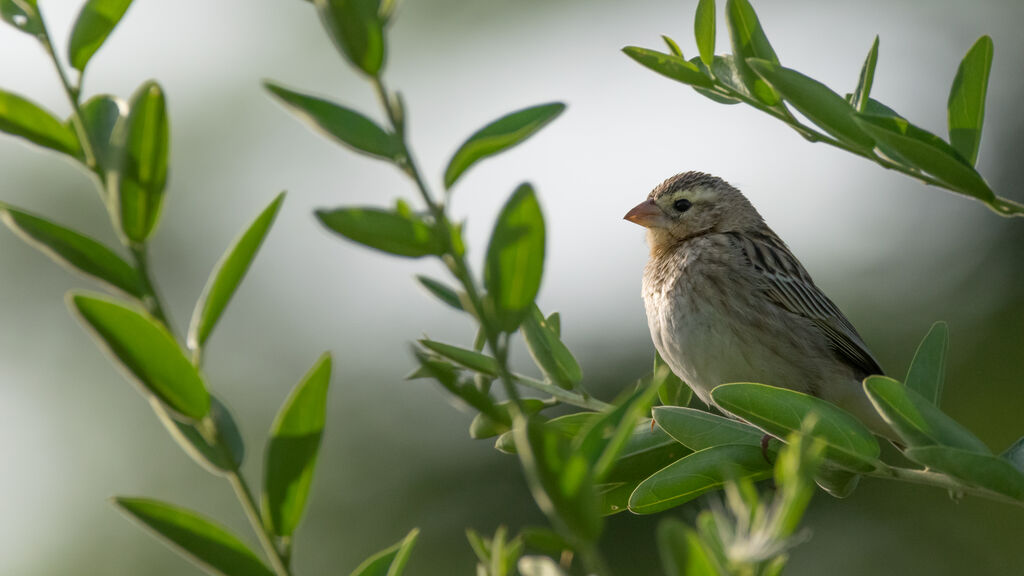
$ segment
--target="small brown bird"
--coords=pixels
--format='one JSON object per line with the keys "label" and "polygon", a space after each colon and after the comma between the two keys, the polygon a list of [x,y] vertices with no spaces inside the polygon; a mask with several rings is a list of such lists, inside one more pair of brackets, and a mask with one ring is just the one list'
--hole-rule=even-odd
{"label": "small brown bird", "polygon": [[864,376],[884,373],[856,330],[834,303],[814,283],[806,270],[740,191],[721,179],[701,172],[686,172],[669,178],[654,189],[648,197],[625,215],[625,219],[647,228],[650,257],[643,274],[643,297],[653,344],[672,370],[706,403],[710,403],[710,389],[728,382],[755,382],[796,390],[828,400],[856,415],[876,433],[890,438],[894,435],[873,408],[860,386]]}

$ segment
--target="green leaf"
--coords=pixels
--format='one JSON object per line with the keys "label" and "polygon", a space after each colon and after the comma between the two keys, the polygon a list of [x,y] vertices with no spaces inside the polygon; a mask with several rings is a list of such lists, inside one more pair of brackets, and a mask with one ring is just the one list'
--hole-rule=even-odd
{"label": "green leaf", "polygon": [[38,10],[37,0],[0,0],[0,18],[17,29],[25,33],[36,36],[41,35],[44,29],[43,20]]}
{"label": "green leaf", "polygon": [[837,467],[823,463],[815,476],[815,481],[817,485],[834,497],[837,498],[845,498],[852,494],[859,483],[861,477],[859,474]]}
{"label": "green leaf", "polygon": [[883,376],[870,376],[864,380],[864,389],[875,408],[883,418],[909,446],[943,445],[981,453],[991,453],[983,442],[954,420],[942,412],[928,399],[894,379]]}
{"label": "green leaf", "polygon": [[128,109],[128,104],[116,96],[106,95],[98,95],[91,98],[82,105],[82,121],[98,165],[103,171],[117,170],[119,166],[121,151],[114,139],[115,130],[118,122],[127,117]]}
{"label": "green leaf", "polygon": [[540,286],[545,254],[545,227],[542,213],[532,186],[524,183],[517,188],[505,205],[499,215],[490,239],[485,262],[484,285],[487,290],[486,304],[490,306],[499,327],[506,332],[514,332],[532,307]]}
{"label": "green leaf", "polygon": [[784,438],[793,432],[799,432],[803,421],[813,413],[818,418],[812,436],[825,442],[827,456],[835,462],[855,471],[872,471],[880,453],[879,445],[869,430],[855,417],[829,402],[796,391],[753,383],[734,383],[721,385],[712,390],[712,398],[716,405],[779,438]]}
{"label": "green leaf", "polygon": [[263,86],[281,101],[289,110],[316,130],[358,152],[387,160],[394,160],[401,156],[401,145],[396,136],[382,128],[372,120],[353,110],[314,96],[294,91],[272,82],[266,81]]}
{"label": "green leaf", "polygon": [[1024,502],[1024,474],[1006,459],[990,455],[944,446],[923,446],[908,448],[904,453],[908,458],[927,467],[953,476],[970,484]]}
{"label": "green leaf", "polygon": [[378,76],[383,66],[385,58],[384,21],[379,12],[380,0],[314,0],[323,25],[339,52],[355,67],[371,77]]}
{"label": "green leaf", "polygon": [[713,414],[697,409],[673,406],[660,406],[653,409],[654,418],[659,427],[677,441],[692,450],[697,451],[720,445],[729,444],[760,446],[763,432],[745,423]]}
{"label": "green leaf", "polygon": [[273,576],[273,574],[247,546],[227,529],[187,509],[150,499],[118,497],[113,501],[125,514],[163,540],[166,544],[212,573],[228,576]]}
{"label": "green leaf", "polygon": [[198,350],[203,347],[252,263],[277,214],[284,199],[283,191],[265,208],[241,236],[236,239],[232,246],[219,261],[196,305],[189,328],[188,344],[191,349]]}
{"label": "green leaf", "polygon": [[416,275],[417,279],[423,287],[437,298],[454,309],[465,312],[465,308],[462,303],[462,299],[458,292],[441,282],[422,275]]}
{"label": "green leaf", "polygon": [[642,420],[634,429],[618,455],[611,470],[597,487],[602,501],[601,511],[603,515],[615,514],[627,510],[630,495],[641,482],[656,472],[689,454],[690,450],[667,435],[661,428],[652,427],[649,420]]}
{"label": "green leaf", "polygon": [[658,394],[661,404],[669,406],[687,406],[692,398],[692,390],[677,376],[671,370],[661,357],[659,353],[655,352],[654,368],[651,375],[652,380],[658,387]]}
{"label": "green leaf", "polygon": [[696,532],[675,518],[668,518],[660,523],[657,530],[658,551],[667,576],[719,576],[720,572],[715,567],[712,556],[708,554]]}
{"label": "green leaf", "polygon": [[444,343],[427,339],[420,339],[419,343],[426,348],[468,369],[493,377],[497,377],[499,373],[497,361],[492,357],[470,350]]}
{"label": "green leaf", "polygon": [[763,456],[759,447],[742,445],[720,445],[695,452],[662,469],[645,480],[635,489],[629,500],[629,509],[636,514],[648,514],[662,511],[687,502],[707,492],[721,488],[727,480],[734,478],[749,478],[754,481],[769,478],[772,474],[772,467]]}
{"label": "green leaf", "polygon": [[966,55],[960,64],[952,85],[948,101],[948,119],[950,142],[953,148],[972,166],[976,163],[980,143],[984,117],[986,95],[994,48],[992,39],[988,35],[980,37]]}
{"label": "green leaf", "polygon": [[170,134],[164,94],[160,86],[152,81],[144,83],[131,98],[129,115],[115,138],[121,146],[120,168],[110,180],[112,189],[117,200],[120,229],[127,239],[136,243],[146,242],[159,220],[167,177]]}
{"label": "green leaf", "polygon": [[694,28],[696,41],[701,59],[706,66],[710,68],[713,64],[716,38],[716,28],[715,5],[714,0],[699,0],[696,10]]}
{"label": "green leaf", "polygon": [[582,371],[577,361],[570,351],[560,339],[557,332],[551,327],[539,309],[534,305],[521,326],[522,334],[530,353],[536,364],[548,379],[564,389],[571,390],[582,380]]}
{"label": "green leaf", "polygon": [[[506,417],[500,420],[496,420],[484,413],[477,414],[471,422],[469,433],[471,438],[482,439],[493,437],[507,432],[511,429],[510,424],[511,420],[510,413],[511,401],[496,403],[495,408],[501,411]],[[524,398],[520,400],[522,411],[527,415],[532,415],[548,407],[548,403],[536,398]]]}
{"label": "green leaf", "polygon": [[527,108],[508,114],[490,123],[473,134],[459,147],[450,160],[444,175],[445,188],[450,189],[464,172],[480,160],[507,150],[521,143],[559,116],[565,109],[565,103],[548,103]]}
{"label": "green leaf", "polygon": [[633,46],[629,46],[622,49],[625,54],[643,66],[666,77],[696,87],[711,88],[715,85],[710,78],[701,72],[696,65],[676,55],[666,54],[652,50]]}
{"label": "green leaf", "polygon": [[154,398],[149,399],[151,406],[172,437],[192,459],[209,472],[218,475],[237,471],[244,459],[244,443],[237,425],[228,409],[216,397],[211,395],[211,406],[209,415],[215,425],[219,443],[207,438],[198,425],[179,421],[170,414],[164,405]]}
{"label": "green leaf", "polygon": [[440,255],[445,250],[441,240],[437,237],[431,224],[415,214],[403,214],[397,211],[368,207],[363,208],[341,208],[333,210],[317,210],[316,215],[323,225],[335,232],[353,241],[378,250],[399,256],[416,258],[431,255]]}
{"label": "green leaf", "polygon": [[588,464],[595,482],[602,482],[609,474],[634,433],[638,421],[649,413],[650,407],[657,392],[657,387],[656,386],[641,387],[619,402],[618,406],[585,425],[574,439],[572,446],[573,453],[583,456]]}
{"label": "green leaf", "polygon": [[682,51],[678,45],[673,39],[666,35],[662,35],[662,38],[665,43],[671,54],[680,58],[685,58]]}
{"label": "green leaf", "polygon": [[871,149],[874,145],[873,139],[860,127],[855,118],[856,112],[849,102],[823,84],[798,72],[764,60],[751,59],[747,61],[748,65],[771,85],[782,97],[807,118],[838,139],[864,149]]}
{"label": "green leaf", "polygon": [[68,60],[74,68],[82,72],[93,55],[103,44],[109,35],[117,25],[131,4],[132,0],[88,0],[80,12],[73,27],[68,48]]}
{"label": "green leaf", "polygon": [[102,282],[131,296],[138,298],[142,295],[139,277],[134,267],[104,245],[89,237],[40,217],[0,204],[0,219],[14,232],[28,243],[41,251],[59,264]]}
{"label": "green leaf", "polygon": [[936,406],[939,406],[945,379],[946,367],[946,361],[949,347],[948,338],[948,324],[940,321],[933,324],[929,331],[919,345],[907,374],[906,381],[907,387],[916,392]]}
{"label": "green leaf", "polygon": [[879,43],[879,36],[876,35],[862,68],[858,79],[858,83],[854,92],[848,100],[853,108],[859,112],[863,112],[867,111],[870,94],[872,88],[875,70],[877,63]]}
{"label": "green leaf", "polygon": [[210,398],[202,378],[197,369],[189,360],[164,326],[144,311],[103,297],[76,292],[71,292],[67,303],[94,335],[97,341],[119,364],[133,381],[165,403],[168,407],[187,419],[200,420],[210,411]]}
{"label": "green leaf", "polygon": [[64,124],[52,114],[31,101],[13,93],[0,90],[0,130],[11,135],[23,138],[37,145],[75,157],[79,156],[80,148],[76,135],[70,126]]}
{"label": "green leaf", "polygon": [[780,98],[771,85],[754,73],[746,62],[750,59],[760,59],[777,65],[779,61],[777,56],[768,40],[756,14],[747,0],[726,0],[726,14],[734,55],[733,62],[740,78],[757,100],[769,106],[779,105]]}
{"label": "green leaf", "polygon": [[1008,461],[1016,467],[1020,472],[1024,473],[1024,436],[1005,450],[1000,456]]}
{"label": "green leaf", "polygon": [[950,146],[940,138],[900,118],[867,114],[860,114],[857,119],[861,126],[881,144],[885,144],[914,167],[934,176],[945,183],[952,190],[973,197],[991,205],[996,201],[995,195],[979,174]]}
{"label": "green leaf", "polygon": [[330,355],[325,353],[295,387],[276,416],[267,446],[264,470],[263,514],[265,523],[276,535],[283,537],[290,536],[301,520],[311,486],[326,417],[326,403],[332,365]]}

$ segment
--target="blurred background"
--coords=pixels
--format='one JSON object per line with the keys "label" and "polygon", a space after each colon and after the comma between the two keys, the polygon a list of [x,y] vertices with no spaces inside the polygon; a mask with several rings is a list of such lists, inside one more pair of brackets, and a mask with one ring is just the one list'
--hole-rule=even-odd
{"label": "blurred background", "polygon": [[[661,48],[660,34],[670,34],[692,56],[694,0],[637,1],[408,0],[399,7],[387,62],[387,81],[406,96],[413,146],[432,185],[438,186],[445,160],[469,133],[512,109],[553,100],[567,101],[569,111],[528,143],[472,169],[456,189],[454,211],[468,217],[471,254],[478,263],[493,216],[516,184],[528,178],[540,193],[550,233],[541,308],[562,313],[564,336],[583,364],[587,386],[607,400],[647,370],[653,356],[639,291],[646,251],[641,230],[620,218],[655,185],[676,172],[699,168],[740,186],[860,331],[890,373],[902,377],[919,340],[934,320],[948,320],[953,348],[943,407],[999,452],[1024,433],[1024,221],[1000,219],[980,204],[924,185],[823,145],[810,145],[781,124],[747,107],[718,105],[633,63],[618,51],[627,44]],[[342,150],[288,116],[259,87],[264,78],[329,96],[381,118],[369,86],[349,70],[321,30],[311,5],[297,0],[137,2],[91,65],[85,92],[129,95],[147,78],[157,78],[167,91],[172,123],[172,170],[162,224],[151,249],[154,274],[179,330],[184,327],[211,268],[235,235],[283,188],[290,192],[273,232],[210,343],[205,372],[241,424],[249,448],[245,471],[258,484],[262,444],[276,410],[294,383],[325,349],[337,358],[327,427],[308,513],[295,546],[299,574],[343,574],[417,525],[423,530],[409,575],[471,574],[474,561],[463,532],[541,522],[514,460],[467,436],[470,418],[433,384],[402,380],[413,366],[408,343],[422,334],[464,345],[472,342],[472,325],[429,297],[410,278],[414,272],[441,273],[433,264],[391,258],[333,238],[314,222],[312,209],[347,204],[382,205],[414,194],[392,167]],[[0,248],[0,574],[197,574],[201,573],[123,518],[107,502],[111,495],[144,495],[201,510],[252,538],[227,483],[200,470],[174,445],[146,405],[65,311],[63,293],[84,284],[3,229]],[[997,193],[1024,202],[1024,120],[1021,116],[1024,4],[1018,1],[876,0],[836,3],[790,0],[754,4],[782,62],[848,93],[876,33],[882,41],[873,95],[937,134],[945,135],[947,93],[959,60],[980,34],[991,34],[996,46],[979,167]],[[957,503],[940,490],[868,480],[846,501],[818,494],[806,520],[812,540],[794,550],[788,574],[1013,574],[1024,564],[1024,510],[970,498]],[[0,199],[116,243],[90,180],[70,163],[5,136],[0,139]],[[64,117],[69,110],[43,52],[32,39],[5,26],[0,29],[0,86],[37,100]],[[624,514],[610,519],[605,547],[619,574],[658,574],[652,519]],[[61,52],[80,1],[42,0],[41,6]],[[718,52],[730,52],[721,11],[720,4]],[[703,502],[670,512],[690,519]]]}

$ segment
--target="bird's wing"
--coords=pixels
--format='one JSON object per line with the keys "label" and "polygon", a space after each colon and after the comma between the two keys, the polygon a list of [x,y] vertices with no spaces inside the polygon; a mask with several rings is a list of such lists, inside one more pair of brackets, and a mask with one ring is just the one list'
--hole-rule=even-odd
{"label": "bird's wing", "polygon": [[769,234],[729,234],[734,245],[742,251],[750,265],[764,282],[765,292],[772,302],[790,312],[811,320],[827,337],[832,348],[850,364],[868,374],[884,374],[882,369],[850,322],[832,301],[815,285],[802,265],[777,236]]}

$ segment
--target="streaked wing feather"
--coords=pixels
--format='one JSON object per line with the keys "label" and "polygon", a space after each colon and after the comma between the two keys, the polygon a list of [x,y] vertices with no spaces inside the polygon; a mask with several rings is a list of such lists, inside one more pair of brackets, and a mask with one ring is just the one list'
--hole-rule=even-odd
{"label": "streaked wing feather", "polygon": [[742,251],[750,264],[764,281],[766,294],[772,302],[790,312],[804,317],[812,321],[828,339],[831,346],[838,354],[852,365],[867,374],[883,374],[882,369],[850,322],[830,299],[815,285],[806,271],[781,240],[773,234],[745,234],[731,233],[730,237],[734,245]]}

